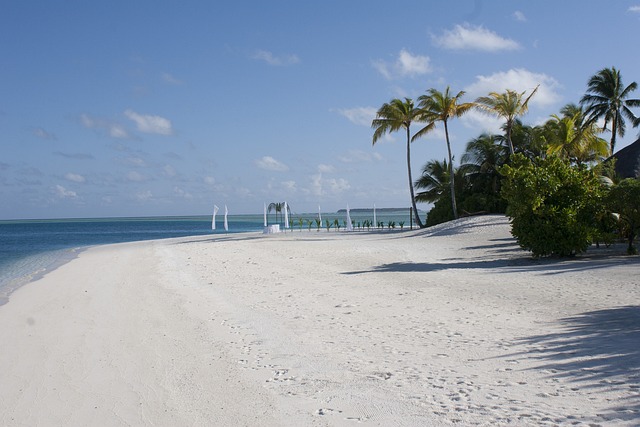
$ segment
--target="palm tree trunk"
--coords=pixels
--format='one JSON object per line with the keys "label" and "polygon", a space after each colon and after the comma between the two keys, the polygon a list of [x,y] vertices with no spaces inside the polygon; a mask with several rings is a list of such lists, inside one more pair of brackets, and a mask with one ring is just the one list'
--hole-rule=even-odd
{"label": "palm tree trunk", "polygon": [[420,229],[425,227],[420,218],[418,212],[415,197],[413,183],[411,169],[410,146],[410,130],[409,126],[406,127],[407,137],[407,162],[409,185],[412,207],[414,211],[416,223]]}
{"label": "palm tree trunk", "polygon": [[448,133],[448,129],[447,120],[442,121],[444,124],[446,141],[447,145],[449,160],[450,187],[453,213],[454,219],[458,219],[457,208],[455,193],[454,171],[453,166],[452,156],[449,137]]}
{"label": "palm tree trunk", "polygon": [[506,134],[509,147],[510,151],[510,155],[512,156],[516,153],[515,152],[511,137],[512,124],[508,122],[506,125]]}
{"label": "palm tree trunk", "polygon": [[616,142],[617,125],[618,119],[618,113],[617,110],[612,121],[612,135],[610,143],[610,155],[613,155]]}

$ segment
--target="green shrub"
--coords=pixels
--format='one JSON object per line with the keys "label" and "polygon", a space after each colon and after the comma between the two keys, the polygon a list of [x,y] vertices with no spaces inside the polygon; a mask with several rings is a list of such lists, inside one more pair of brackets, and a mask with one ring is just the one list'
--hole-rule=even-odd
{"label": "green shrub", "polygon": [[640,227],[640,181],[636,179],[628,178],[623,180],[617,185],[610,190],[607,200],[607,204],[610,210],[619,215],[623,235],[627,236],[628,244],[627,253],[631,255],[639,253],[633,244],[635,238]]}
{"label": "green shrub", "polygon": [[531,251],[534,257],[547,256],[570,256],[586,251],[598,233],[597,220],[604,210],[603,199],[605,188],[596,174],[584,168],[573,167],[555,156],[533,161],[517,153],[512,159],[511,165],[504,165],[500,171],[505,178],[501,194],[508,201],[507,215],[511,218],[512,233],[522,248]]}

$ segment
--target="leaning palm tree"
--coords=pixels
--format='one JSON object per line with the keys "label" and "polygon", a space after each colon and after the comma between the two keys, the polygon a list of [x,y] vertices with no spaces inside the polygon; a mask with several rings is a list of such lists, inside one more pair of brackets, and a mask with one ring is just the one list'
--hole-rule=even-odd
{"label": "leaning palm tree", "polygon": [[628,99],[631,93],[637,89],[637,83],[633,82],[625,87],[619,70],[613,67],[603,69],[590,78],[586,94],[580,99],[580,104],[585,107],[585,113],[589,121],[594,122],[604,118],[604,125],[603,130],[607,130],[607,126],[611,123],[610,154],[613,154],[617,136],[624,137],[626,128],[625,117],[633,122],[635,127],[638,123],[638,119],[629,108],[640,107],[640,99]]}
{"label": "leaning palm tree", "polygon": [[454,219],[458,218],[455,193],[455,186],[453,168],[453,161],[448,129],[448,124],[449,120],[461,116],[470,110],[474,105],[471,103],[459,103],[460,99],[466,92],[460,91],[454,97],[451,93],[448,85],[444,93],[432,88],[427,91],[427,94],[419,97],[419,112],[421,120],[428,123],[428,124],[414,135],[413,139],[419,138],[428,132],[434,129],[436,122],[442,122],[444,127],[446,143],[448,151],[451,199]]}
{"label": "leaning palm tree", "polygon": [[377,112],[376,117],[372,122],[372,127],[374,131],[372,143],[374,144],[385,134],[404,129],[406,131],[407,143],[407,164],[410,194],[412,207],[414,211],[417,225],[422,229],[424,226],[418,214],[414,191],[411,169],[410,147],[411,139],[410,127],[412,122],[417,121],[417,110],[414,106],[413,102],[409,97],[404,100],[394,99],[387,103],[383,104]]}
{"label": "leaning palm tree", "polygon": [[508,89],[503,93],[491,92],[488,96],[476,98],[475,106],[480,110],[490,114],[495,115],[506,120],[505,129],[506,127],[506,136],[510,151],[513,156],[514,148],[511,138],[511,134],[514,122],[516,118],[525,114],[528,110],[528,103],[533,96],[538,91],[539,85],[523,100],[526,91],[519,93]]}
{"label": "leaning palm tree", "polygon": [[272,210],[275,211],[275,221],[277,224],[278,220],[278,213],[281,213],[284,206],[284,203],[278,202],[274,202],[270,203],[267,209],[269,214]]}

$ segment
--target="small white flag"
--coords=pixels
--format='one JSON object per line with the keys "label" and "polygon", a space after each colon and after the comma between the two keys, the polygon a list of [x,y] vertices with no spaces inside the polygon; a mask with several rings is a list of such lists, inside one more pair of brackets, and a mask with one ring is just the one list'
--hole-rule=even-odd
{"label": "small white flag", "polygon": [[215,230],[216,228],[216,215],[219,209],[215,204],[214,207],[212,221],[212,230]]}
{"label": "small white flag", "polygon": [[264,227],[267,227],[267,207],[265,202],[264,205]]}
{"label": "small white flag", "polygon": [[353,225],[351,220],[350,213],[349,205],[347,205],[346,214],[347,217],[346,222],[347,220],[346,229],[348,231],[353,231]]}
{"label": "small white flag", "polygon": [[289,223],[288,206],[286,200],[284,203],[284,219],[285,223],[284,225],[285,229],[289,228]]}
{"label": "small white flag", "polygon": [[375,203],[374,202],[373,209],[373,226],[374,228],[377,227],[376,209]]}
{"label": "small white flag", "polygon": [[224,223],[224,227],[225,231],[228,231],[228,220],[227,222],[228,210],[226,204],[225,207]]}

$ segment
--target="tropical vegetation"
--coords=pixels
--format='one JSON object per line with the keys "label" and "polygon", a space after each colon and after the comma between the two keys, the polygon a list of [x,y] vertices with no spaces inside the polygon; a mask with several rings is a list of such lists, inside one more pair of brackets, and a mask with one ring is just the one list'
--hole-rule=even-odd
{"label": "tropical vegetation", "polygon": [[[448,86],[443,92],[432,88],[418,98],[417,107],[410,98],[394,99],[380,107],[372,123],[374,145],[385,134],[398,131],[406,133],[407,164],[411,202],[419,227],[423,225],[417,213],[417,203],[429,203],[433,205],[426,218],[424,226],[429,226],[467,215],[482,213],[505,213],[510,217],[513,233],[521,246],[532,252],[534,256],[570,256],[583,252],[592,243],[610,243],[616,235],[627,237],[629,254],[634,252],[633,242],[640,229],[640,183],[637,179],[620,181],[614,172],[614,162],[609,158],[615,149],[616,137],[624,137],[627,124],[637,127],[640,121],[632,109],[640,106],[640,99],[631,98],[637,87],[636,81],[624,86],[620,71],[613,67],[602,69],[588,80],[586,92],[578,104],[567,104],[544,123],[532,126],[523,123],[522,119],[540,86],[521,92],[508,89],[501,93],[493,92],[469,102],[463,102],[464,91],[454,93]],[[468,141],[459,165],[455,166],[450,143],[450,121],[461,116],[474,109],[503,119],[502,133],[481,135]],[[411,143],[433,131],[439,123],[443,126],[448,159],[426,161],[417,180],[412,180],[410,151]],[[412,135],[410,126],[415,123],[421,124],[419,130]],[[602,137],[610,132],[609,141]]]}

